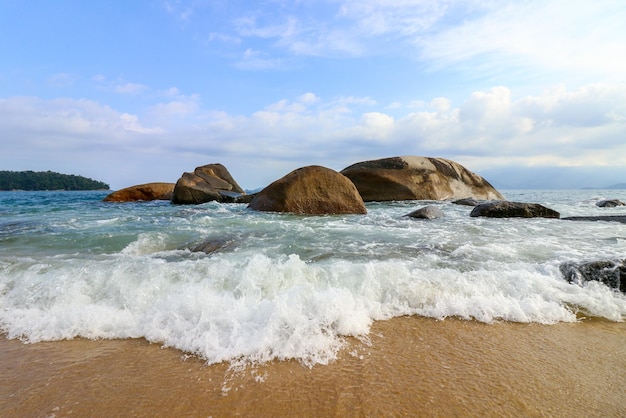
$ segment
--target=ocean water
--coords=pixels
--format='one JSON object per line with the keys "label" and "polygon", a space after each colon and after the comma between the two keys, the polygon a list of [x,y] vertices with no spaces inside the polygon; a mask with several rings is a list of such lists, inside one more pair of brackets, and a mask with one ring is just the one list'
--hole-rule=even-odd
{"label": "ocean water", "polygon": [[[593,318],[622,322],[626,317],[626,296],[598,283],[570,284],[561,277],[560,263],[626,258],[626,224],[607,222],[579,222],[551,219],[497,219],[469,217],[472,208],[445,202],[410,201],[367,204],[368,215],[304,216],[250,211],[245,205],[212,203],[194,206],[177,206],[167,202],[103,203],[106,192],[1,192],[0,197],[0,330],[9,337],[34,342],[76,338],[105,339],[143,338],[202,357],[208,362],[264,362],[275,359],[295,359],[306,365],[329,363],[346,344],[344,336],[354,336],[367,343],[372,322],[410,314],[441,319],[455,317],[488,323],[506,321],[551,324]],[[608,198],[626,199],[626,191],[514,191],[502,191],[507,200],[542,203],[566,216],[626,215],[626,208],[598,208],[595,202]],[[402,216],[427,204],[438,205],[446,215],[439,220],[416,220]],[[218,250],[210,253],[191,250],[204,242]]]}

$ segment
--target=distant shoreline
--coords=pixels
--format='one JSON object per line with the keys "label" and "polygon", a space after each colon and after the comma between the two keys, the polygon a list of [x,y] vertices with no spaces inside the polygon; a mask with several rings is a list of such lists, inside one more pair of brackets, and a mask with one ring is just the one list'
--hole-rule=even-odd
{"label": "distant shoreline", "polygon": [[13,189],[9,190],[1,189],[0,188],[0,192],[84,192],[88,191],[93,192],[110,192],[112,189],[75,189],[71,190],[65,189],[39,189],[35,190]]}
{"label": "distant shoreline", "polygon": [[61,190],[74,191],[109,190],[111,185],[78,175],[71,175],[48,171],[43,172],[27,171],[0,171],[0,191],[57,191]]}

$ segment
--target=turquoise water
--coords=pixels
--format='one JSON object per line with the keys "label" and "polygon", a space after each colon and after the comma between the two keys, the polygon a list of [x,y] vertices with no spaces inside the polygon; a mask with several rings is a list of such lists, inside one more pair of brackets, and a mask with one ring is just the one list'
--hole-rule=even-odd
{"label": "turquoise water", "polygon": [[[327,363],[344,344],[343,336],[367,337],[372,322],[402,315],[419,315],[436,318],[457,317],[486,322],[503,321],[553,323],[595,316],[618,322],[626,319],[626,297],[594,281],[583,286],[567,283],[558,269],[560,262],[626,258],[626,224],[607,222],[578,222],[550,219],[493,219],[468,217],[472,208],[444,202],[396,202],[367,204],[368,215],[328,216],[300,216],[249,211],[245,205],[212,203],[195,206],[176,206],[168,202],[102,203],[105,192],[4,192],[0,194],[0,328],[10,337],[32,342],[73,338],[143,338],[202,356],[211,363],[227,360],[263,361],[294,358],[306,364]],[[596,201],[607,198],[626,200],[626,191],[530,191],[503,191],[507,200],[542,203],[566,216],[626,215],[626,208],[597,208]],[[401,216],[427,204],[438,204],[446,216],[433,221],[415,220]],[[209,254],[190,250],[206,241],[217,245],[218,250]]]}

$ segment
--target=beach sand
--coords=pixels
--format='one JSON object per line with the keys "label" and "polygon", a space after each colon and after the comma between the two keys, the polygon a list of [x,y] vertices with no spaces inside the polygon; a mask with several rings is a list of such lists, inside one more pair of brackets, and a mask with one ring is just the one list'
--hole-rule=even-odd
{"label": "beach sand", "polygon": [[349,338],[337,361],[308,368],[294,361],[275,362],[234,371],[228,364],[207,365],[201,359],[142,340],[77,340],[28,344],[0,337],[0,417],[122,416],[260,416],[340,417],[349,416],[494,416],[626,417],[626,324],[596,320],[550,325],[506,323],[487,324],[451,319],[440,321],[418,317],[403,317],[374,323],[368,343]]}

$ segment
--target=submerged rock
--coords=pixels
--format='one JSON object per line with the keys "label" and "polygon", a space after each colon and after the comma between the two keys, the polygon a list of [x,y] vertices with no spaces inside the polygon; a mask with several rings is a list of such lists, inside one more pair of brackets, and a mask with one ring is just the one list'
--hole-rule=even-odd
{"label": "submerged rock", "polygon": [[471,217],[485,217],[504,218],[511,217],[532,218],[536,217],[551,218],[560,218],[560,213],[551,209],[535,203],[527,203],[503,201],[484,203],[475,207],[470,214]]}
{"label": "submerged rock", "polygon": [[464,199],[460,199],[452,201],[453,204],[469,206],[476,206],[481,203],[477,200],[473,198],[462,198]]}
{"label": "submerged rock", "polygon": [[433,205],[429,205],[416,210],[403,216],[408,217],[420,219],[435,219],[444,217],[443,211],[438,207]]}
{"label": "submerged rock", "polygon": [[600,221],[615,222],[626,223],[626,216],[615,215],[617,216],[606,215],[608,216],[578,216],[566,217],[562,218],[563,220],[580,221]]}
{"label": "submerged rock", "polygon": [[412,156],[400,156],[356,163],[340,171],[355,184],[364,201],[423,200],[440,200],[471,197],[484,200],[503,199],[502,195],[489,183],[482,177],[468,170],[460,164],[447,159]]}
{"label": "submerged rock", "polygon": [[610,200],[603,200],[596,203],[596,206],[601,207],[611,207],[626,206],[626,203],[625,203],[620,200],[616,199],[612,199]]}
{"label": "submerged rock", "polygon": [[193,173],[185,172],[177,182],[174,189],[172,199],[172,203],[181,204],[199,204],[214,201],[222,202],[225,201],[234,201],[245,194],[244,190],[239,186],[225,167],[221,164],[211,164],[195,168]]}
{"label": "submerged rock", "polygon": [[190,249],[191,252],[203,252],[209,254],[216,252],[229,247],[233,244],[233,241],[229,239],[217,238],[209,238],[197,244],[193,245]]}
{"label": "submerged rock", "polygon": [[153,182],[129,187],[115,191],[106,196],[102,201],[111,202],[125,202],[142,201],[165,200],[171,200],[175,185],[174,183]]}
{"label": "submerged rock", "polygon": [[571,283],[582,284],[589,281],[598,281],[612,288],[620,291],[626,294],[626,260],[620,260],[616,261],[608,260],[602,260],[583,263],[568,262],[560,264],[559,268],[566,280]]}
{"label": "submerged rock", "polygon": [[326,214],[365,214],[366,210],[363,200],[352,182],[346,177],[331,169],[319,166],[308,166],[296,170],[277,180],[256,194],[248,206],[253,210],[315,215]]}

